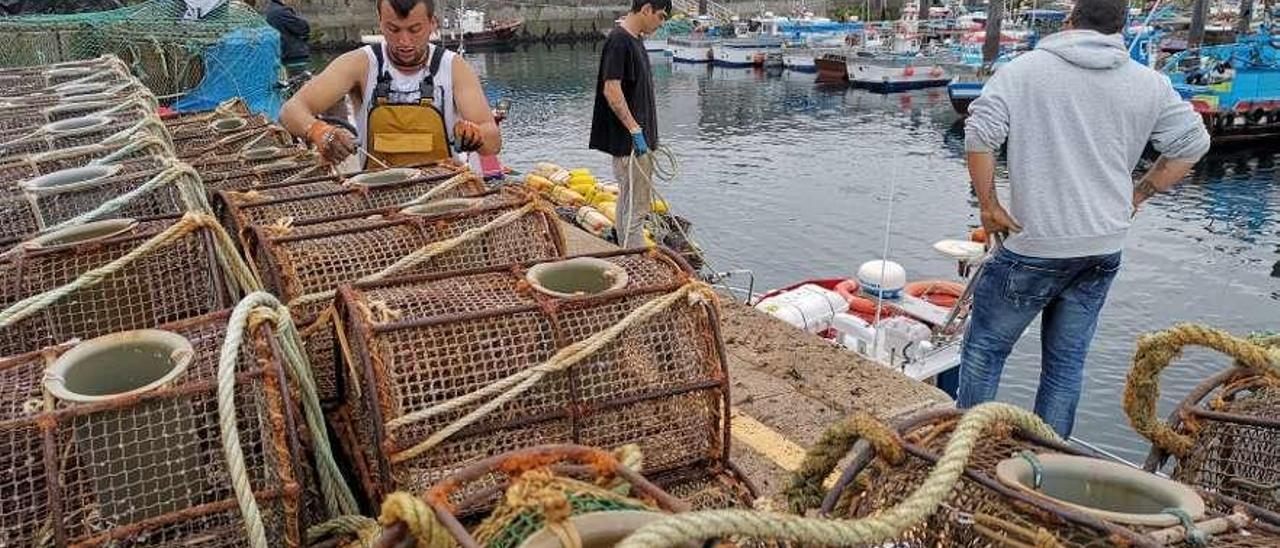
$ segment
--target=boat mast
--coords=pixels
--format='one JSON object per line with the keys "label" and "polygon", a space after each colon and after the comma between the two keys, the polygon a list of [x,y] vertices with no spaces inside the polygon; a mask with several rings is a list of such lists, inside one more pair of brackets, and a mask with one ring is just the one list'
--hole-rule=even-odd
{"label": "boat mast", "polygon": [[458,54],[465,54],[465,32],[462,26],[462,20],[465,16],[466,13],[464,4],[465,0],[459,0],[458,30]]}
{"label": "boat mast", "polygon": [[1196,50],[1203,44],[1205,32],[1205,28],[1208,10],[1208,0],[1196,0],[1193,11],[1187,46],[1187,50]]}
{"label": "boat mast", "polygon": [[1001,31],[1001,25],[1003,17],[1003,0],[988,0],[987,15],[985,31],[985,39],[983,49],[983,63],[979,73],[989,74],[999,54]]}

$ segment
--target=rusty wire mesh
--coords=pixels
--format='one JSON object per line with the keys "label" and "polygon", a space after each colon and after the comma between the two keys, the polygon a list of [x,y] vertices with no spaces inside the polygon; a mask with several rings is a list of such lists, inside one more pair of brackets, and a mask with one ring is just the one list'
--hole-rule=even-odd
{"label": "rusty wire mesh", "polygon": [[[339,176],[306,178],[297,182],[268,185],[245,192],[220,191],[215,200],[225,215],[224,223],[243,239],[254,227],[273,225],[281,222],[300,223],[367,210],[386,208],[407,202],[424,194],[460,173],[459,167],[442,165],[420,169],[420,176],[396,183],[374,186],[345,183]],[[486,189],[479,177],[470,177],[464,183],[440,194],[437,198],[449,198],[473,196],[483,193]]]}
{"label": "rusty wire mesh", "polygon": [[[67,341],[76,337],[84,339],[114,332],[148,327],[204,314],[231,306],[235,302],[215,255],[210,228],[201,227],[157,252],[143,255],[115,273],[106,276],[98,284],[78,291],[70,297],[56,302],[36,314],[0,330],[0,355],[12,355]],[[64,247],[32,248],[20,245],[0,260],[0,311],[26,298],[65,285],[89,270],[102,266],[130,252],[151,237],[172,225],[178,219],[170,217],[140,223],[129,231],[103,239]]]}
{"label": "rusty wire mesh", "polygon": [[1280,415],[1280,389],[1275,380],[1243,369],[1238,369],[1212,386],[1210,391],[1190,395],[1181,405],[1176,428],[1180,433],[1191,436],[1195,441],[1193,449],[1182,458],[1178,458],[1171,476],[1176,480],[1230,496],[1280,513]]}
{"label": "rusty wire mesh", "polygon": [[[360,212],[338,218],[327,218],[287,229],[256,228],[248,250],[267,288],[289,305],[299,323],[322,401],[331,404],[338,401],[340,395],[334,370],[334,348],[332,328],[321,313],[332,303],[330,298],[295,303],[302,297],[335,290],[338,286],[381,271],[416,250],[457,237],[467,230],[479,228],[499,217],[538,201],[533,195],[515,190],[491,193],[477,200],[476,207],[463,211],[427,216],[404,215],[389,209]],[[547,208],[531,210],[509,225],[492,230],[414,268],[399,272],[395,276],[445,273],[563,257],[565,246],[556,215]]]}
{"label": "rusty wire mesh", "polygon": [[[146,392],[91,404],[63,402],[47,395],[41,386],[47,364],[70,348],[71,344],[0,360],[0,476],[0,546],[86,545],[239,547],[247,545],[244,524],[236,504],[219,433],[215,377],[229,312],[225,311],[158,327],[188,338],[196,352],[186,371],[169,384]],[[263,324],[245,341],[238,364],[234,401],[250,486],[259,504],[270,546],[298,546],[301,540],[298,518],[298,441],[290,424],[298,424],[294,409],[289,405],[281,362],[266,343],[270,328]]]}
{"label": "rusty wire mesh", "polygon": [[264,116],[251,116],[243,119],[247,125],[243,128],[232,132],[210,131],[207,124],[202,134],[198,132],[184,139],[174,138],[175,154],[180,158],[189,162],[198,162],[203,159],[234,155],[254,148],[265,147],[288,147],[293,145],[293,137],[282,128],[269,122]]}
{"label": "rusty wire mesh", "polygon": [[[924,522],[910,529],[897,539],[894,546],[1011,546],[1014,540],[1033,545],[1034,539],[1016,538],[1011,532],[1017,529],[1035,532],[1042,530],[1052,535],[1061,546],[1100,547],[1154,542],[1146,534],[1162,528],[1133,526],[1101,521],[1090,523],[1074,517],[1063,507],[1028,495],[1014,496],[1017,492],[1000,484],[995,470],[998,463],[1026,451],[1037,453],[1079,453],[1067,447],[1031,440],[1006,425],[996,425],[985,432],[968,461],[966,471],[938,510]],[[946,446],[959,417],[959,411],[926,413],[921,420],[908,421],[899,431],[906,447],[918,449],[920,453],[909,451],[904,461],[897,466],[877,457],[860,472],[836,509],[837,517],[857,518],[874,515],[901,502],[922,484]],[[1209,546],[1234,547],[1276,546],[1280,541],[1280,523],[1264,523],[1261,518],[1247,529],[1214,535]],[[1233,511],[1232,504],[1206,497],[1206,520]],[[976,526],[983,520],[1003,524],[993,532]],[[1172,546],[1188,545],[1182,541]]]}
{"label": "rusty wire mesh", "polygon": [[53,173],[16,184],[8,183],[0,184],[0,246],[6,247],[46,229],[95,210],[108,201],[157,181],[162,182],[128,200],[117,209],[106,214],[111,217],[146,219],[202,210],[208,207],[202,198],[192,204],[194,197],[203,196],[204,188],[199,178],[189,173],[174,173],[172,164],[161,162],[161,167],[141,170],[154,162],[129,162]]}
{"label": "rusty wire mesh", "polygon": [[0,117],[0,142],[22,138],[48,124],[74,118],[98,115],[110,116],[122,119],[138,121],[154,114],[155,102],[150,97],[138,97],[122,102],[110,100],[66,103],[47,107],[15,108],[5,111]]}
{"label": "rusty wire mesh", "polygon": [[144,160],[152,164],[149,169],[159,168],[162,160],[160,156],[168,155],[164,140],[153,134],[141,132],[131,138],[108,144],[95,144],[58,150],[48,153],[4,158],[0,159],[0,186],[6,193],[17,187],[16,183],[60,170],[82,167],[114,153],[120,156],[118,164],[124,164],[130,160]]}
{"label": "rusty wire mesh", "polygon": [[163,134],[162,126],[153,118],[137,118],[126,113],[119,115],[91,115],[59,121],[53,124],[20,130],[17,135],[6,135],[0,145],[0,156],[7,161],[23,156],[50,152],[83,145],[99,144],[112,139],[118,139],[134,133],[150,131],[154,134]]}
{"label": "rusty wire mesh", "polygon": [[676,470],[721,471],[727,461],[728,427],[724,356],[712,304],[682,300],[648,320],[634,325],[617,339],[566,371],[551,373],[528,392],[497,409],[421,455],[393,464],[394,457],[480,405],[474,404],[396,428],[387,427],[396,418],[449,401],[544,362],[563,347],[607,329],[644,304],[679,288],[690,280],[689,268],[665,251],[624,251],[598,256],[625,269],[629,279],[625,288],[591,297],[558,299],[530,290],[521,268],[508,266],[449,276],[430,276],[343,287],[337,304],[352,348],[338,374],[359,376],[346,384],[348,427],[343,439],[368,495],[375,501],[394,488],[419,491],[478,458],[536,444],[572,443],[605,448],[637,443],[644,455],[645,476],[658,476]]}
{"label": "rusty wire mesh", "polygon": [[105,56],[97,58],[73,62],[36,66],[0,69],[0,96],[9,97],[24,95],[70,83],[90,81],[121,81],[130,77],[127,68],[119,59],[113,56]]}

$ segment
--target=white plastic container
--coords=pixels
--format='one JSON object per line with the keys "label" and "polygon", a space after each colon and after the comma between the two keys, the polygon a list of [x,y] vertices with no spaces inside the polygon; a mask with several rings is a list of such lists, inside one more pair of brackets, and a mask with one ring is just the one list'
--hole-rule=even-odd
{"label": "white plastic container", "polygon": [[833,317],[831,326],[836,332],[835,341],[842,346],[868,358],[880,359],[880,357],[872,356],[872,351],[875,346],[875,339],[878,335],[877,330],[861,317],[847,313],[839,313]]}
{"label": "white plastic container", "polygon": [[832,318],[837,314],[845,312],[848,307],[846,300],[837,293],[812,284],[806,284],[795,289],[760,301],[754,308],[810,333],[817,333],[831,327]]}

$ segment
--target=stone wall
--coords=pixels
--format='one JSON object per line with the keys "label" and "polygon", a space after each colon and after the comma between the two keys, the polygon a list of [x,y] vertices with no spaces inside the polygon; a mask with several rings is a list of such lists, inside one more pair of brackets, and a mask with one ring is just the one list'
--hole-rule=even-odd
{"label": "stone wall", "polygon": [[[583,31],[593,28],[606,29],[629,8],[628,0],[572,0],[540,3],[503,0],[491,0],[486,3],[474,3],[486,10],[490,21],[520,19],[524,21],[530,33],[540,36],[548,30],[559,33],[570,30]],[[358,43],[361,35],[376,32],[376,13],[373,0],[295,0],[297,8],[311,23],[313,30],[313,42],[319,48],[339,48]],[[833,0],[807,0],[803,2],[792,0],[720,2],[737,13],[745,15],[769,11],[782,15],[790,14],[801,6],[819,15],[825,15]],[[443,9],[445,3],[437,0],[437,8],[442,16],[451,16],[452,9]],[[457,2],[450,1],[448,5],[456,10]]]}

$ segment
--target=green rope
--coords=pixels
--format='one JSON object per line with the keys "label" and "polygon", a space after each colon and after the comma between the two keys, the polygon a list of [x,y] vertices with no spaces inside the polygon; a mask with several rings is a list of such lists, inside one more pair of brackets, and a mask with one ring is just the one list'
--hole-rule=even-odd
{"label": "green rope", "polygon": [[262,517],[251,489],[239,436],[235,405],[235,371],[245,333],[249,327],[250,317],[253,313],[276,325],[277,339],[281,346],[289,373],[300,389],[308,428],[315,444],[315,458],[329,515],[355,514],[357,510],[354,497],[349,490],[333,457],[313,379],[310,373],[296,328],[287,309],[271,294],[258,291],[245,297],[233,310],[219,359],[217,380],[218,416],[223,449],[238,505],[244,519],[250,547],[267,548]]}
{"label": "green rope", "polygon": [[336,536],[352,537],[379,526],[375,519],[361,515],[344,515],[310,527],[306,532],[307,544],[312,545]]}
{"label": "green rope", "polygon": [[1007,423],[1048,440],[1059,440],[1057,434],[1040,419],[1028,411],[1003,403],[986,403],[970,409],[957,426],[937,464],[920,487],[900,503],[876,515],[856,520],[830,520],[773,513],[738,510],[717,510],[674,515],[643,527],[618,545],[623,548],[665,548],[708,539],[735,536],[776,539],[809,545],[840,546],[884,544],[930,516],[949,495],[962,473],[966,462],[987,426],[1000,422]]}
{"label": "green rope", "polygon": [[1194,520],[1184,509],[1176,507],[1172,507],[1161,510],[1161,513],[1171,515],[1178,519],[1185,532],[1185,540],[1188,545],[1192,546],[1201,547],[1208,546],[1211,536],[1204,531],[1196,527]]}
{"label": "green rope", "polygon": [[1042,464],[1037,455],[1030,451],[1024,450],[1019,452],[1019,457],[1026,461],[1031,468],[1032,472],[1032,486],[1034,490],[1040,490],[1043,484],[1043,475],[1044,469]]}
{"label": "green rope", "polygon": [[[132,190],[108,200],[92,210],[63,221],[45,230],[54,231],[102,218],[113,214],[125,206],[161,187],[174,182],[188,211],[206,213],[212,211],[206,200],[204,191],[200,187],[198,173],[188,165],[178,162],[174,162],[147,181]],[[184,175],[188,177],[185,181],[181,179]]]}

